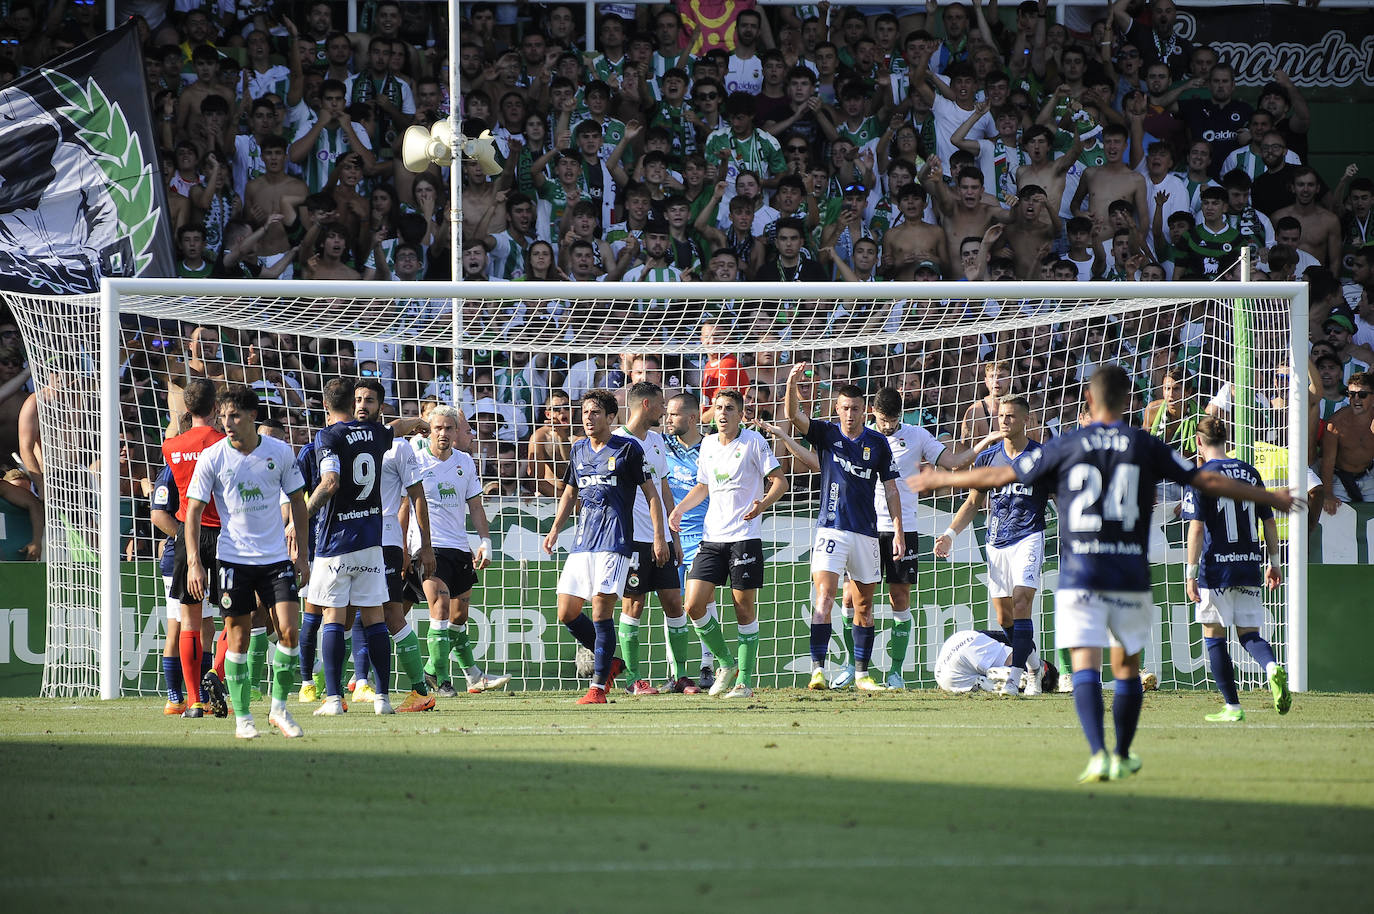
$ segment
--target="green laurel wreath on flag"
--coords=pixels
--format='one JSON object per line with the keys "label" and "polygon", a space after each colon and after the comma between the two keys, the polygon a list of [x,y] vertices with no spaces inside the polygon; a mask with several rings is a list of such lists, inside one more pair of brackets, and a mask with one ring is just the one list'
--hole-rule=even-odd
{"label": "green laurel wreath on flag", "polygon": [[60,72],[44,69],[42,73],[69,104],[56,110],[76,126],[78,136],[89,148],[107,181],[106,187],[116,207],[122,234],[128,237],[135,255],[136,274],[141,272],[153,258],[150,250],[161,213],[155,206],[153,166],[145,160],[138,135],[131,130],[120,106],[111,102],[94,78],[88,78],[85,90]]}

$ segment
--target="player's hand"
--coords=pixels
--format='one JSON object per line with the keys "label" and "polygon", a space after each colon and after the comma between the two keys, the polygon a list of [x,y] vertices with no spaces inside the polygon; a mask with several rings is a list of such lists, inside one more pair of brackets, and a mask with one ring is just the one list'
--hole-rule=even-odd
{"label": "player's hand", "polygon": [[1277,589],[1282,583],[1282,574],[1280,570],[1273,566],[1267,566],[1265,573],[1265,585],[1268,589],[1273,590]]}
{"label": "player's hand", "polygon": [[310,566],[303,556],[295,559],[294,564],[296,573],[298,589],[303,588],[309,583],[310,575]]}
{"label": "player's hand", "polygon": [[545,537],[543,541],[543,550],[552,557],[557,547],[558,530],[551,530]]}
{"label": "player's hand", "polygon": [[432,547],[423,547],[419,550],[418,557],[420,563],[422,580],[433,577],[436,571],[436,564],[435,555]]}
{"label": "player's hand", "polygon": [[905,543],[904,532],[899,521],[893,525],[895,526],[892,548],[892,552],[891,556],[894,562],[899,562],[903,559],[905,552]]}
{"label": "player's hand", "polygon": [[755,499],[748,510],[742,516],[742,520],[750,521],[760,516],[764,510],[764,506],[761,500]]}
{"label": "player's hand", "polygon": [[1200,593],[1196,578],[1188,578],[1185,583],[1185,588],[1187,599],[1193,603],[1200,603]]}
{"label": "player's hand", "polygon": [[668,526],[671,531],[675,533],[680,533],[680,524],[683,513],[679,507],[675,507],[670,513],[668,517]]}
{"label": "player's hand", "polygon": [[286,525],[284,532],[289,559],[294,562],[299,554],[297,540],[293,522]]}
{"label": "player's hand", "polygon": [[671,554],[667,542],[661,538],[656,538],[653,545],[653,555],[656,564],[660,566],[667,564],[671,558]]}
{"label": "player's hand", "polygon": [[187,562],[187,578],[186,583],[187,591],[194,600],[198,602],[204,599],[207,577],[203,566],[198,559],[194,560],[188,557]]}
{"label": "player's hand", "polygon": [[935,539],[933,551],[936,556],[944,558],[949,556],[952,548],[952,538],[945,534],[942,534]]}
{"label": "player's hand", "polygon": [[806,362],[798,362],[793,365],[788,374],[788,381],[789,385],[799,382],[804,373],[810,371],[811,367],[810,363]]}
{"label": "player's hand", "polygon": [[1286,513],[1300,512],[1306,508],[1306,500],[1292,492],[1281,490],[1273,493],[1275,500],[1273,506],[1276,510]]}
{"label": "player's hand", "polygon": [[479,545],[474,555],[473,565],[475,570],[482,570],[489,566],[491,562],[490,548],[488,544],[488,540],[483,539]]}

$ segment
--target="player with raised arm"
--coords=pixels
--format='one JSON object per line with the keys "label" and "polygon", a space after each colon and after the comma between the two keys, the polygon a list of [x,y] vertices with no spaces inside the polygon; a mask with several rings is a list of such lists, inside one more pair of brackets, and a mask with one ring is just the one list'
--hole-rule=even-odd
{"label": "player with raised arm", "polygon": [[[188,718],[202,718],[207,709],[204,700],[209,701],[216,717],[228,715],[222,687],[211,671],[211,645],[214,629],[213,618],[219,614],[219,579],[214,565],[221,522],[213,500],[200,514],[198,551],[208,573],[208,585],[202,596],[208,597],[209,607],[201,597],[193,598],[186,589],[187,547],[185,528],[175,542],[169,598],[180,603],[179,655],[187,702],[183,715]],[[166,440],[162,447],[165,464],[170,468],[177,494],[176,519],[185,525],[188,511],[187,494],[200,454],[225,436],[216,423],[216,389],[213,382],[204,378],[192,378],[183,388],[183,401],[190,418],[190,429]]]}
{"label": "player with raised arm", "polygon": [[814,447],[820,462],[820,508],[811,556],[811,576],[816,598],[811,622],[810,647],[813,669],[808,689],[827,689],[824,665],[832,632],[831,615],[842,574],[847,572],[853,584],[855,689],[880,692],[886,688],[874,680],[868,670],[874,638],[873,596],[880,573],[878,529],[874,502],[877,485],[882,484],[893,525],[892,559],[900,561],[906,547],[900,500],[895,481],[898,475],[887,437],[864,425],[867,408],[861,388],[845,383],[835,388],[835,410],[839,423],[811,419],[802,409],[798,383],[810,365],[801,361],[789,371],[785,400],[786,413],[794,428]]}
{"label": "player with raised arm", "polygon": [[426,683],[417,635],[406,618],[406,575],[411,564],[405,541],[406,535],[399,519],[402,501],[406,502],[418,532],[419,546],[417,556],[422,580],[431,577],[435,570],[435,557],[431,542],[429,510],[417,451],[393,424],[394,441],[383,457],[381,476],[383,527],[382,549],[387,588],[387,600],[383,606],[384,619],[395,647],[398,663],[411,684],[411,690],[404,701],[394,709],[399,713],[432,710],[436,702]]}
{"label": "player with raised arm", "polygon": [[[756,431],[742,427],[745,399],[737,389],[718,391],[712,404],[717,433],[703,438],[696,484],[669,516],[669,526],[678,531],[686,513],[709,498],[703,540],[687,578],[688,613],[704,644],[723,662],[710,689],[711,696],[726,693],[726,698],[751,697],[753,676],[757,659],[759,632],[756,604],[758,590],[764,581],[761,518],[764,512],[787,492],[788,484],[779,462],[766,440]],[[718,621],[706,613],[716,588],[729,581],[739,640],[736,665],[729,665],[728,647]]]}
{"label": "player with raised arm", "polygon": [[[1028,669],[1028,694],[1040,694],[1039,660],[1035,648],[1032,609],[1040,584],[1044,560],[1045,510],[1049,494],[1047,487],[1036,488],[1014,481],[989,492],[972,490],[946,530],[935,540],[934,551],[937,556],[948,557],[955,537],[972,523],[978,511],[986,506],[989,514],[987,540],[988,595],[998,623],[1008,635],[1012,648],[1011,666]],[[1022,454],[1038,450],[1042,445],[1026,435],[1030,415],[1029,402],[1020,395],[1010,394],[1000,397],[996,419],[1004,440],[978,454],[973,467],[1010,465]],[[1006,680],[1005,694],[1017,694],[1016,679]]]}
{"label": "player with raised arm", "polygon": [[[423,536],[418,514],[411,514],[407,541],[412,553],[412,581],[418,579],[431,614],[428,638],[429,656],[424,670],[426,685],[441,697],[454,697],[457,693],[450,678],[450,654],[457,657],[465,676],[469,694],[502,688],[511,680],[509,675],[489,676],[476,664],[467,630],[472,589],[478,580],[477,573],[489,565],[493,554],[489,526],[482,500],[482,483],[472,456],[455,448],[461,415],[453,406],[439,405],[429,413],[429,450],[414,454],[427,505],[434,556],[434,574],[421,578],[414,564],[423,564]],[[480,541],[474,556],[468,534],[468,518]]]}
{"label": "player with raised arm", "polygon": [[[672,547],[668,561],[660,563],[654,559],[652,540],[655,525],[649,515],[650,507],[646,498],[637,492],[633,510],[633,551],[623,599],[618,631],[621,657],[626,666],[627,692],[633,695],[654,695],[659,691],[639,672],[640,648],[639,629],[649,593],[657,593],[667,624],[670,628],[677,619],[679,629],[684,626],[681,584],[678,571],[683,552],[675,530],[672,535]],[[661,386],[651,381],[638,381],[630,386],[626,398],[630,417],[616,434],[633,438],[642,448],[646,473],[661,493],[661,512],[676,505],[668,480],[667,446],[661,434],[653,429],[666,411]]]}
{"label": "player with raised arm", "polygon": [[391,640],[384,621],[383,606],[387,598],[382,547],[381,464],[393,438],[391,430],[378,421],[385,393],[380,381],[369,377],[348,385],[332,385],[326,392],[326,408],[335,415],[347,412],[351,401],[353,418],[326,426],[315,438],[321,481],[308,500],[309,514],[325,513],[319,524],[308,601],[322,609],[321,647],[325,678],[326,698],[314,715],[333,716],[344,714],[342,672],[345,650],[344,633],[359,614],[379,688],[373,703],[375,714],[394,714],[387,692],[390,681]]}
{"label": "player with raised arm", "polygon": [[[1197,621],[1201,624],[1213,679],[1226,704],[1221,711],[1205,716],[1211,722],[1237,722],[1245,720],[1226,639],[1228,627],[1235,626],[1239,643],[1258,663],[1265,674],[1278,714],[1286,714],[1293,703],[1284,668],[1277,663],[1272,646],[1258,633],[1266,618],[1260,587],[1276,588],[1282,583],[1280,548],[1277,524],[1270,506],[1260,505],[1253,510],[1248,503],[1202,495],[1194,487],[1185,490],[1182,517],[1188,521],[1186,584],[1188,598],[1197,604]],[[1199,421],[1196,434],[1199,455],[1204,461],[1201,468],[1253,485],[1262,485],[1262,478],[1252,465],[1226,454],[1228,431],[1224,419],[1208,416]],[[1262,557],[1256,519],[1263,528],[1268,554],[1268,568],[1261,574]]]}
{"label": "player with raised arm", "polygon": [[235,737],[251,740],[259,735],[250,712],[252,685],[248,673],[248,650],[252,615],[259,602],[272,609],[280,641],[274,654],[269,722],[288,738],[301,736],[301,730],[288,711],[286,703],[294,687],[299,619],[298,582],[308,580],[310,570],[302,553],[290,559],[276,493],[285,493],[290,499],[292,519],[299,530],[307,520],[302,480],[289,444],[274,438],[258,436],[257,423],[258,396],[251,388],[234,384],[217,397],[220,422],[228,435],[201,453],[187,493],[186,540],[186,587],[193,598],[203,598],[208,584],[207,570],[199,550],[202,513],[212,501],[224,509],[221,534],[216,545],[219,583],[228,649],[224,661],[236,719]]}
{"label": "player with raised arm", "polygon": [[[893,689],[905,689],[902,670],[913,629],[910,596],[918,572],[917,496],[907,485],[897,484],[905,542],[896,543],[894,517],[889,513],[885,491],[875,491],[874,506],[877,513],[879,546],[883,577],[887,584],[889,602],[893,613],[893,626],[888,648],[891,669],[885,685]],[[893,454],[894,463],[901,478],[916,474],[922,463],[947,469],[968,467],[981,450],[1001,440],[1002,432],[994,431],[960,453],[940,442],[927,429],[902,422],[902,393],[890,386],[877,391],[874,399],[872,427],[886,437]],[[846,589],[846,603],[853,604],[851,588]]]}
{"label": "player with raised arm", "polygon": [[[1117,364],[1105,364],[1094,370],[1086,395],[1093,422],[1019,456],[1013,463],[954,472],[926,470],[916,480],[921,492],[951,486],[992,490],[1016,481],[1029,485],[1055,484],[1055,499],[1061,510],[1059,588],[1056,597],[1056,619],[1062,642],[1071,649],[1075,706],[1092,754],[1078,781],[1087,782],[1129,777],[1141,769],[1140,758],[1130,751],[1144,696],[1138,666],[1155,612],[1151,600],[1148,554],[1149,524],[1157,482],[1164,478],[1193,487],[1203,495],[1266,504],[1284,511],[1304,504],[1288,492],[1267,490],[1194,465],[1144,430],[1126,425],[1122,418],[1131,401],[1132,378]],[[1105,751],[1101,678],[1102,649],[1110,644],[1115,682],[1113,709],[1116,733],[1115,753]]]}
{"label": "player with raised arm", "polygon": [[[605,704],[607,691],[624,668],[624,662],[613,655],[616,639],[613,618],[617,599],[623,596],[633,550],[633,511],[635,490],[641,491],[649,504],[653,533],[653,561],[660,565],[671,559],[658,489],[645,468],[642,447],[631,438],[613,433],[612,422],[618,412],[614,392],[599,388],[585,392],[580,402],[585,437],[574,441],[555,518],[542,546],[551,556],[557,547],[560,529],[571,513],[575,502],[582,504],[571,548],[558,582],[558,618],[581,645],[594,653],[594,668],[591,686],[577,704]],[[591,602],[591,619],[582,610],[587,602]]]}
{"label": "player with raised arm", "polygon": [[[699,460],[703,438],[700,429],[700,401],[694,393],[684,392],[668,400],[665,417],[667,434],[664,439],[668,449],[668,483],[676,503],[680,503],[697,483]],[[687,655],[690,642],[686,615],[671,619],[665,616],[665,630],[670,666],[669,682],[659,691],[697,695],[701,689],[709,689],[714,681],[713,656],[708,647],[702,645],[701,679],[694,683],[688,674]],[[679,582],[685,595],[686,575],[696,556],[704,534],[704,523],[709,504],[708,499],[681,514],[677,532],[683,562],[678,566]],[[706,616],[715,618],[715,605],[713,600],[707,603]]]}

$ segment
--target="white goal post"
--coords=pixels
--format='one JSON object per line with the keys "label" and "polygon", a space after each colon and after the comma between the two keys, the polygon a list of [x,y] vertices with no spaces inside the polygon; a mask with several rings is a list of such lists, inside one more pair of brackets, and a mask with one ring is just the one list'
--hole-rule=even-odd
{"label": "white goal post", "polygon": [[[1189,380],[1185,412],[1222,404],[1241,455],[1260,466],[1270,484],[1307,492],[1308,413],[1285,404],[1307,402],[1307,290],[1302,283],[680,283],[371,283],[106,279],[99,297],[56,299],[11,295],[34,366],[48,474],[49,618],[44,694],[144,694],[158,690],[145,656],[157,633],[156,583],[134,583],[122,550],[148,554],[130,541],[126,474],[119,472],[125,441],[156,439],[128,384],[131,366],[149,358],[138,340],[213,325],[238,341],[223,358],[250,365],[249,349],[280,345],[274,365],[299,354],[313,377],[379,343],[397,352],[388,382],[402,411],[425,392],[443,401],[481,402],[469,388],[474,374],[538,379],[515,421],[535,427],[551,389],[592,358],[588,381],[623,380],[616,354],[651,356],[668,391],[700,390],[706,361],[702,325],[712,324],[711,355],[733,357],[752,384],[750,407],[759,419],[771,413],[790,358],[817,363],[812,415],[830,415],[826,384],[856,381],[870,395],[882,385],[900,389],[912,418],[931,417],[956,447],[963,446],[964,413],[987,389],[978,385],[985,362],[1009,362],[1011,390],[1028,394],[1040,433],[1071,427],[1083,382],[1094,364],[1122,360],[1140,381],[1140,406],[1154,400],[1163,371],[1179,364]],[[527,475],[521,449],[516,479],[492,456],[488,514],[509,520],[496,550],[501,561],[474,593],[488,663],[502,665],[525,688],[573,688],[573,642],[559,627],[530,616],[531,607],[553,607],[550,571],[562,564],[529,549],[551,501]],[[770,575],[759,608],[771,626],[760,644],[760,686],[791,686],[801,673],[791,665],[796,616],[810,602],[805,567],[816,503],[803,481],[767,529]],[[958,624],[987,619],[980,529],[967,531],[947,563],[926,554],[911,606],[922,613],[911,650],[892,662],[915,685],[927,685],[938,640]],[[1181,564],[1175,521],[1162,491],[1150,557],[1158,563],[1156,644],[1146,648],[1146,667],[1163,671],[1162,684],[1190,688],[1206,683],[1189,608],[1177,606]],[[1280,655],[1297,690],[1306,688],[1306,522],[1287,522],[1285,585],[1268,599]],[[958,493],[921,498],[919,533],[928,540],[943,528],[963,497]],[[654,603],[645,628],[647,666],[662,670],[665,656]],[[1052,641],[1052,573],[1037,609],[1037,638]],[[509,431],[501,418],[477,427],[480,439]],[[1234,650],[1242,686],[1260,681]],[[893,618],[879,606],[879,631]]]}

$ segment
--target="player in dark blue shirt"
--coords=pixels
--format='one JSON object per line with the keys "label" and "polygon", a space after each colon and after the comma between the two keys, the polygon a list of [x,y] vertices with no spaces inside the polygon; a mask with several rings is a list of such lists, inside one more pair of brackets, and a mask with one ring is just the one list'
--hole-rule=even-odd
{"label": "player in dark blue shirt", "polygon": [[866,691],[886,690],[867,672],[874,638],[873,595],[881,573],[875,491],[882,484],[889,513],[894,522],[893,561],[900,561],[905,550],[901,505],[895,482],[898,473],[887,436],[864,425],[868,410],[861,388],[846,383],[834,390],[837,423],[811,419],[802,408],[798,386],[802,375],[811,370],[807,363],[797,363],[789,372],[785,403],[787,415],[796,431],[812,445],[820,461],[820,505],[816,536],[811,555],[811,576],[816,596],[811,625],[810,648],[813,669],[808,689],[828,689],[823,669],[832,633],[831,615],[842,572],[848,574],[853,586],[855,688]]}
{"label": "player in dark blue shirt", "polygon": [[[670,560],[664,513],[656,484],[646,470],[642,448],[633,438],[611,433],[618,408],[613,393],[600,388],[586,392],[580,404],[586,436],[572,445],[556,516],[543,544],[550,556],[557,547],[560,530],[578,501],[582,506],[569,555],[558,582],[558,618],[582,645],[593,652],[595,664],[591,687],[577,704],[606,704],[606,692],[625,664],[613,655],[616,637],[613,619],[618,600],[623,596],[633,549],[633,517],[636,491],[644,492],[652,518],[654,559],[660,566]],[[593,606],[590,621],[582,611],[587,601]]]}
{"label": "player in dark blue shirt", "polygon": [[[1028,669],[1028,694],[1040,694],[1040,661],[1035,650],[1032,604],[1040,587],[1044,555],[1045,512],[1049,493],[1047,486],[1030,486],[1017,481],[987,492],[972,490],[944,533],[935,540],[934,552],[938,556],[949,556],[954,536],[971,524],[979,509],[986,504],[989,515],[986,540],[989,601],[1013,648],[1011,666]],[[974,459],[974,467],[1011,465],[1020,455],[1037,451],[1043,446],[1025,433],[1030,418],[1029,403],[1024,397],[1009,394],[999,399],[997,426],[1006,438],[984,450]],[[1005,694],[1016,694],[1017,682],[1013,676],[1006,681]]]}
{"label": "player in dark blue shirt", "polygon": [[[1060,558],[1055,620],[1062,640],[1071,650],[1075,705],[1093,756],[1078,779],[1082,782],[1126,778],[1140,769],[1140,759],[1129,751],[1143,703],[1139,664],[1153,614],[1147,549],[1156,483],[1164,478],[1193,487],[1204,495],[1269,505],[1285,512],[1304,503],[1288,492],[1267,490],[1210,470],[1199,470],[1158,439],[1121,421],[1132,395],[1132,380],[1122,367],[1110,363],[1094,370],[1086,397],[1093,423],[1049,442],[1039,451],[1022,455],[1012,464],[952,473],[928,470],[918,476],[918,489],[925,491],[951,486],[993,490],[1014,481],[1053,484],[1060,517]],[[1111,645],[1115,686],[1113,709],[1117,743],[1110,757],[1105,748],[1100,670],[1103,648]]]}
{"label": "player in dark blue shirt", "polygon": [[[1226,704],[1222,711],[1206,716],[1212,722],[1240,722],[1246,718],[1239,702],[1234,670],[1227,646],[1227,627],[1235,626],[1239,643],[1252,655],[1265,673],[1278,713],[1286,715],[1292,704],[1284,668],[1276,660],[1272,646],[1258,634],[1266,619],[1260,586],[1276,589],[1282,582],[1277,524],[1270,507],[1206,496],[1189,487],[1184,494],[1183,515],[1188,524],[1186,588],[1189,599],[1197,604],[1197,620],[1202,626],[1212,676]],[[1217,417],[1206,417],[1197,424],[1198,454],[1206,461],[1201,468],[1253,485],[1262,485],[1262,478],[1252,465],[1226,454],[1228,433],[1225,421]],[[1261,572],[1263,557],[1256,519],[1262,524],[1269,557],[1267,570]]]}
{"label": "player in dark blue shirt", "polygon": [[383,458],[392,443],[392,431],[378,421],[386,393],[376,379],[360,379],[352,384],[337,378],[325,387],[326,408],[335,421],[317,434],[315,442],[321,480],[309,499],[308,512],[324,514],[319,522],[308,599],[323,614],[322,651],[327,698],[315,714],[330,716],[343,713],[342,667],[345,653],[344,631],[352,625],[355,613],[359,615],[379,690],[373,706],[377,714],[393,713],[386,693],[390,680],[391,645],[382,610],[388,597],[382,552],[381,473]]}
{"label": "player in dark blue shirt", "polygon": [[169,467],[164,465],[155,482],[150,500],[151,519],[155,527],[167,536],[159,562],[159,569],[169,592],[167,610],[167,633],[162,664],[167,696],[163,714],[170,716],[179,715],[185,711],[184,679],[179,660],[180,601],[170,598],[171,580],[174,568],[175,545],[180,526],[175,516],[179,506],[179,495],[175,480]]}

